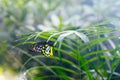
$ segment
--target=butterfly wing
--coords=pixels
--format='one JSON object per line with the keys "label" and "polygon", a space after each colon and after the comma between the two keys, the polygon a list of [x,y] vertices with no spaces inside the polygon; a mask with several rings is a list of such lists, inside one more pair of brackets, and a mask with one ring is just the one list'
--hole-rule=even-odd
{"label": "butterfly wing", "polygon": [[48,42],[39,42],[31,45],[30,45],[29,49],[34,52],[40,53],[45,55],[46,56],[53,56],[53,47],[51,43],[51,42],[46,43]]}
{"label": "butterfly wing", "polygon": [[46,44],[43,49],[42,52],[45,56],[53,56],[53,46],[51,46],[47,44]]}

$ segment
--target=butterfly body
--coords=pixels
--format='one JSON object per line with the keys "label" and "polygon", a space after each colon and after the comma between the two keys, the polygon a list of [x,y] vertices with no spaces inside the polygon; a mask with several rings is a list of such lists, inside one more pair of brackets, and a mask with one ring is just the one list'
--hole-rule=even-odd
{"label": "butterfly body", "polygon": [[53,42],[51,41],[47,42],[38,42],[34,44],[30,45],[29,49],[34,52],[40,53],[46,56],[53,56]]}

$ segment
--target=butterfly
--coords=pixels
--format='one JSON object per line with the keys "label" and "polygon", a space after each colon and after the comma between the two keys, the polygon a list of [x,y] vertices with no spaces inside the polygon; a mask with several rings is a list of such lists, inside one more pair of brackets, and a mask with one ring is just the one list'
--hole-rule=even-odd
{"label": "butterfly", "polygon": [[40,53],[46,56],[53,56],[53,42],[52,41],[44,42],[46,41],[42,42],[38,42],[33,44],[29,46],[29,50],[34,51],[32,52]]}

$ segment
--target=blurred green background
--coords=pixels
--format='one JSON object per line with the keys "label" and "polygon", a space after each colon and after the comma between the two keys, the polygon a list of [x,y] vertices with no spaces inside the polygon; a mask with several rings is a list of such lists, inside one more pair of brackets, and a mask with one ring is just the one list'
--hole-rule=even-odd
{"label": "blurred green background", "polygon": [[[119,54],[120,40],[119,34],[120,24],[120,9],[119,11],[120,4],[120,0],[0,0],[0,80],[95,80],[115,80],[120,79],[120,69],[119,65],[120,59],[119,60],[120,52]],[[45,41],[47,40],[51,40],[55,42],[54,55],[53,57],[46,57],[37,53],[31,52],[28,50],[28,46],[33,43],[41,41]],[[112,78],[115,76],[118,78]]]}

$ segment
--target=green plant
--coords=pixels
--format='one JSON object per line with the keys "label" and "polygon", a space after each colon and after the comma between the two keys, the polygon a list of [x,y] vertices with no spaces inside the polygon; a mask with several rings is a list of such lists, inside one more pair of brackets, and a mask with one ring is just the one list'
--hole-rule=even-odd
{"label": "green plant", "polygon": [[[119,40],[119,36],[114,36],[113,34],[120,30],[118,30],[113,28],[108,27],[104,27],[100,25],[105,23],[99,23],[85,28],[81,28],[76,30],[70,30],[58,32],[49,31],[43,32],[38,32],[27,35],[24,35],[20,40],[25,41],[19,44],[29,45],[35,43],[36,41],[40,41],[42,40],[47,41],[52,40],[50,41],[54,41],[54,56],[50,57],[46,57],[40,54],[32,53],[37,55],[33,56],[29,54],[32,52],[25,54],[28,55],[30,57],[24,64],[22,69],[24,72],[24,66],[25,66],[30,63],[31,63],[31,60],[34,60],[40,64],[38,66],[34,66],[30,68],[25,71],[26,77],[30,80],[45,80],[49,79],[51,80],[55,79],[60,80],[103,80],[119,79],[120,78],[120,74],[116,72],[115,71],[115,70],[118,65],[120,60],[118,54],[119,56],[119,51],[118,42],[115,42],[115,44],[113,44],[114,48],[110,48],[104,44],[110,40],[116,39],[114,40]],[[111,35],[106,37],[105,38],[106,35]],[[113,43],[110,43],[110,47],[112,44]]]}
{"label": "green plant", "polygon": [[[119,28],[115,28],[119,26],[119,11],[118,7],[119,5],[119,1],[111,0],[94,0],[96,1],[91,0],[87,1],[88,0],[63,0],[65,1],[57,0],[10,0],[12,1],[6,0],[0,0],[0,38],[1,42],[0,45],[1,51],[0,49],[1,61],[1,65],[4,69],[4,65],[14,69],[16,71],[18,71],[22,64],[22,74],[25,73],[25,78],[29,80],[43,80],[48,78],[52,80],[54,79],[59,80],[57,79],[70,80],[68,79],[74,80],[78,79],[87,80],[87,79],[91,80],[95,79],[99,80],[104,80],[119,79],[120,74],[115,70],[119,64],[119,34],[116,33],[117,32],[119,33]],[[39,54],[28,51],[28,46],[39,41],[48,41],[50,40],[54,41],[54,57],[46,57]],[[105,20],[109,20],[113,18],[117,20],[105,21]],[[49,28],[53,30],[49,31],[43,31],[49,29]],[[22,33],[23,36],[17,41]],[[98,23],[92,26],[94,23]],[[15,46],[17,42],[19,44]],[[106,22],[100,22],[104,21]]]}

